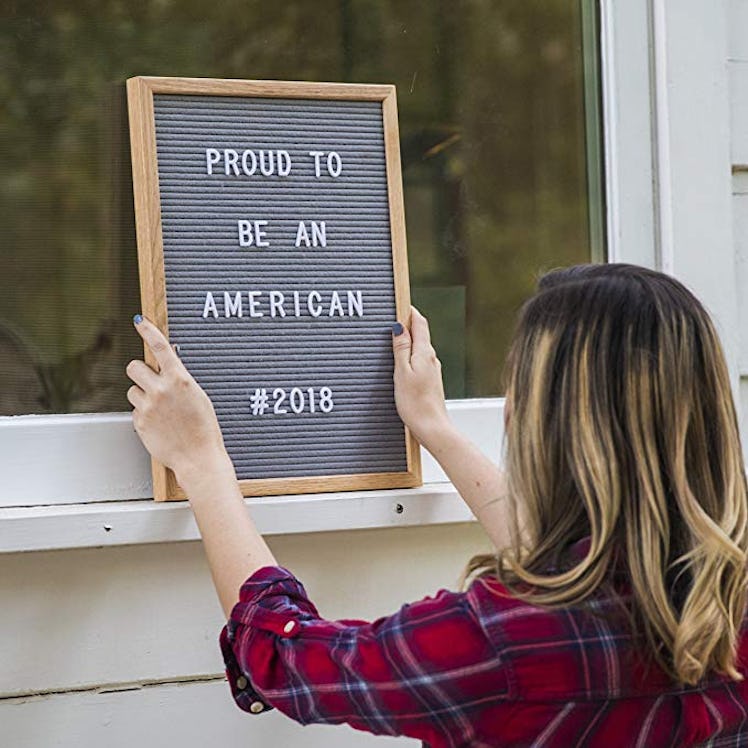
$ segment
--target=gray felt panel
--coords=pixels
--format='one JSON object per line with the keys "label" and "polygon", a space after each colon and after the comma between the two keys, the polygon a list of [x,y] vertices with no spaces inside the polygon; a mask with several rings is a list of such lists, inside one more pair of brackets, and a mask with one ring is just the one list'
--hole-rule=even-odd
{"label": "gray felt panel", "polygon": [[[381,103],[155,94],[154,100],[169,326],[172,342],[179,344],[181,358],[212,399],[239,479],[406,471],[404,428],[394,407],[390,328],[396,320]],[[293,162],[289,176],[252,174],[225,175],[223,161],[207,174],[207,148],[261,151],[285,149]],[[265,228],[271,247],[239,247],[237,220],[268,220]],[[299,221],[326,221],[327,247],[294,247]],[[321,178],[316,178],[311,150],[339,153],[344,167],[337,179],[330,176],[323,165]],[[233,301],[239,292],[243,316],[225,317],[224,292]],[[251,397],[264,388],[269,400],[267,411],[252,413]],[[219,316],[202,317],[208,291],[213,294]],[[284,294],[275,307],[276,317],[271,316],[270,290]],[[320,390],[326,387],[332,391],[332,411],[328,399],[320,400]],[[250,317],[250,291],[255,312],[264,316]],[[310,387],[316,410],[310,413]]]}

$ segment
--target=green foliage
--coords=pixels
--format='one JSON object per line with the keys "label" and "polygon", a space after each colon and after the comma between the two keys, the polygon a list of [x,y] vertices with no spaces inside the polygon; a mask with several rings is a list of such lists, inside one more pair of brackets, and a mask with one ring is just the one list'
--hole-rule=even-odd
{"label": "green foliage", "polygon": [[0,121],[0,220],[0,289],[0,413],[126,410],[124,364],[141,350],[128,321],[139,307],[123,83],[137,74],[375,82],[393,82],[398,88],[411,272],[414,295],[433,318],[435,344],[445,362],[446,391],[454,397],[500,394],[500,373],[516,309],[531,292],[540,269],[589,259],[588,211],[603,208],[588,205],[580,13],[577,5],[559,0],[466,0],[423,2],[384,0],[298,0],[280,3],[224,1],[210,5],[195,0],[83,1],[13,2],[4,10],[0,30],[0,93],[5,104]]}

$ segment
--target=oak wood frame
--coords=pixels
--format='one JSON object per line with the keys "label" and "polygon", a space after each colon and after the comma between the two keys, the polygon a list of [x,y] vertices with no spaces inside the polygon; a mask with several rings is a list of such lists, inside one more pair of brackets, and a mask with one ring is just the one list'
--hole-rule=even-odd
{"label": "oak wood frame", "polygon": [[[396,88],[392,85],[323,83],[138,76],[127,80],[127,87],[137,242],[142,312],[168,336],[168,322],[153,98],[154,94],[204,95],[247,97],[381,101],[382,109],[389,205],[395,299],[397,318],[409,324],[410,295],[397,111]],[[403,472],[370,473],[284,478],[251,479],[239,480],[243,496],[263,496],[372,489],[414,487],[422,484],[420,448],[413,434],[404,425],[407,470]],[[156,501],[178,500],[186,498],[172,471],[152,458],[153,493]],[[152,367],[158,366],[147,346],[144,359]]]}

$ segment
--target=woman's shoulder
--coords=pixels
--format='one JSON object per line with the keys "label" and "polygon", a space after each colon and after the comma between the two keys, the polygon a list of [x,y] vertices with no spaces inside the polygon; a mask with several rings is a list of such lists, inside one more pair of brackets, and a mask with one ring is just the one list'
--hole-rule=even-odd
{"label": "woman's shoulder", "polygon": [[492,575],[483,575],[472,581],[466,592],[466,601],[483,628],[494,639],[507,644],[511,641],[522,640],[530,636],[536,639],[546,633],[549,638],[554,639],[559,627],[553,623],[561,614],[558,610],[536,604],[529,599],[518,595],[511,589]]}
{"label": "woman's shoulder", "polygon": [[[727,676],[714,674],[696,686],[682,687],[675,685],[665,671],[642,655],[640,638],[631,630],[630,620],[621,615],[621,601],[625,602],[627,593],[601,590],[579,605],[552,607],[534,604],[531,600],[517,596],[494,576],[486,575],[474,580],[466,592],[466,600],[487,636],[491,639],[505,666],[510,669],[518,692],[525,698],[622,698],[652,694],[684,692],[718,686],[727,680]],[[748,673],[748,614],[738,635],[738,660],[741,672]]]}
{"label": "woman's shoulder", "polygon": [[[629,607],[631,587],[627,576],[616,571],[584,600],[569,604],[549,604],[534,601],[532,586],[519,582],[510,586],[499,580],[495,574],[487,573],[475,579],[467,591],[467,599],[475,614],[494,635],[513,642],[538,642],[546,636],[549,648],[555,640],[577,637],[590,641],[599,638],[616,643],[631,637]],[[547,569],[551,574],[558,569]]]}
{"label": "woman's shoulder", "polygon": [[[504,665],[510,671],[516,694],[526,700],[614,699],[648,691],[641,686],[648,680],[633,660],[633,642],[629,631],[617,622],[615,602],[600,594],[580,605],[552,607],[534,604],[532,600],[518,597],[494,577],[483,577],[474,581],[468,591],[468,599],[486,634],[491,638]],[[660,691],[665,683],[651,681],[648,690]]]}

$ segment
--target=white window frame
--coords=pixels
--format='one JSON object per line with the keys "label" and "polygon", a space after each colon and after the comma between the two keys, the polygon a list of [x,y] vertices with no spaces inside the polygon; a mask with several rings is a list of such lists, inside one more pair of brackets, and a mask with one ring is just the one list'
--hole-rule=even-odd
{"label": "white window frame", "polygon": [[[734,379],[737,386],[737,283],[725,283],[736,276],[730,201],[726,10],[720,2],[704,3],[699,0],[600,0],[602,101],[604,132],[607,250],[609,261],[624,261],[662,269],[678,275],[708,304],[723,334]],[[189,508],[184,502],[156,503],[152,501],[149,459],[133,430],[129,413],[9,417],[0,419],[0,451],[4,473],[0,485],[0,552],[191,540],[199,536]],[[434,460],[423,451],[424,486],[420,488],[251,499],[246,501],[262,532],[272,534],[474,521],[472,516]],[[449,401],[448,408],[458,427],[494,459],[499,459],[503,425],[503,398]],[[699,96],[699,115],[694,115],[693,92]],[[702,251],[707,241],[712,253]]]}
{"label": "white window frame", "polygon": [[601,0],[604,109],[608,212],[608,261],[632,262],[661,270],[681,279],[703,301],[715,321],[724,345],[736,396],[739,382],[739,347],[738,278],[734,240],[730,146],[730,107],[728,74],[729,42],[729,0],[704,3],[699,0]]}

